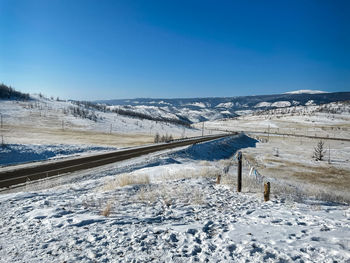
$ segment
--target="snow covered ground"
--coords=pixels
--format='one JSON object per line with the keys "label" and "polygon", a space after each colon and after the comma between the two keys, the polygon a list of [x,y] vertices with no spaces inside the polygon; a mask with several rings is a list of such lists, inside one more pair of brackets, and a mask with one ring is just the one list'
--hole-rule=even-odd
{"label": "snow covered ground", "polygon": [[[350,102],[338,102],[317,106],[301,106],[258,112],[237,118],[204,123],[207,129],[217,129],[233,131],[251,131],[251,135],[259,140],[256,146],[244,150],[244,156],[250,166],[258,171],[261,175],[287,182],[316,196],[324,195],[333,200],[350,201],[350,141],[332,140],[330,138],[350,139]],[[307,137],[298,137],[279,135],[277,134],[285,134],[305,136],[324,136],[324,161],[315,161],[313,157],[314,149],[320,140]]]}
{"label": "snow covered ground", "polygon": [[114,150],[117,148],[107,147],[89,146],[73,145],[67,145],[63,144],[57,145],[35,145],[31,144],[27,145],[19,144],[9,144],[3,147],[0,147],[0,167],[3,166],[22,163],[38,161],[59,159],[65,157],[70,157],[88,154]]}
{"label": "snow covered ground", "polygon": [[[13,192],[0,195],[0,255],[0,262],[350,262],[350,205],[332,203],[306,197],[301,199],[277,190],[277,181],[273,187],[274,191],[270,202],[263,202],[261,185],[248,176],[250,170],[244,165],[243,178],[243,193],[237,193],[234,185],[237,167],[232,156],[239,149],[248,149],[255,146],[258,141],[242,135],[146,156],[62,177],[27,185]],[[222,184],[215,184],[217,174],[223,174]],[[228,173],[222,173],[228,168]]]}

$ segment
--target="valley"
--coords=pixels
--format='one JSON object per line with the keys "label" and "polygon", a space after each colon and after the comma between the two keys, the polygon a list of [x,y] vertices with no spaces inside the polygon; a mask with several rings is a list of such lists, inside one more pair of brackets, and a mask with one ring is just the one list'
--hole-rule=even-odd
{"label": "valley", "polygon": [[[59,101],[33,95],[29,101],[7,100],[0,101],[3,143],[0,151],[1,171],[30,167],[43,163],[51,163],[111,152],[120,149],[152,144],[157,133],[160,137],[171,135],[174,139],[223,133],[228,133],[228,137],[207,142],[160,151],[97,167],[27,182],[11,189],[1,189],[0,208],[7,213],[1,215],[0,250],[3,255],[0,262],[77,261],[110,261],[125,262],[169,261],[190,262],[235,261],[240,258],[253,261],[306,262],[328,261],[330,254],[333,260],[344,262],[350,259],[349,221],[350,155],[350,125],[349,102],[335,101],[324,104],[309,103],[297,106],[277,102],[259,103],[272,108],[261,109],[251,108],[244,110],[240,108],[224,118],[203,101],[192,101],[193,107],[201,108],[192,115],[186,106],[180,119],[179,111],[169,107],[167,111],[145,105],[126,105],[127,112],[117,112],[120,106],[96,105],[71,101]],[[243,152],[242,192],[237,192],[238,151]],[[324,137],[323,161],[313,159],[314,149],[320,139],[312,137]],[[271,185],[271,199],[266,203],[263,199],[264,184],[268,181]],[[178,120],[184,121],[187,115],[191,124],[180,125]],[[234,106],[235,102],[219,102],[226,107]],[[33,231],[41,234],[30,237]]]}

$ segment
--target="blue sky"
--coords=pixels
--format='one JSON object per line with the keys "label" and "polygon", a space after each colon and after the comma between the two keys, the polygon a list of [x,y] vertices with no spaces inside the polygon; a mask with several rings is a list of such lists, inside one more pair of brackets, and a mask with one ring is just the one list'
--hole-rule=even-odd
{"label": "blue sky", "polygon": [[279,93],[301,89],[314,89],[328,91],[350,91],[350,5],[350,1],[317,0],[239,1],[190,1],[117,0],[113,1],[83,0],[0,0],[0,81],[24,92],[38,92],[63,98],[91,100],[145,97],[167,98],[253,95]]}

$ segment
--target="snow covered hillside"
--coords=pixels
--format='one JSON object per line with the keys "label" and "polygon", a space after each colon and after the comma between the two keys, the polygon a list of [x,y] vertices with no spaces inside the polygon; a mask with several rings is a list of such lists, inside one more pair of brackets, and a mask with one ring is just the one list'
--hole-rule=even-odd
{"label": "snow covered hillside", "polygon": [[156,133],[161,135],[171,134],[174,138],[197,136],[201,134],[200,131],[189,127],[165,121],[156,121],[129,116],[125,116],[114,112],[98,110],[87,105],[77,103],[69,101],[59,101],[38,96],[35,96],[33,99],[25,101],[11,100],[0,100],[0,111],[3,123],[3,126],[1,130],[5,144],[44,144],[95,145],[104,146],[121,147],[152,143]]}
{"label": "snow covered hillside", "polygon": [[[208,129],[216,129],[234,131],[256,131],[276,133],[290,133],[300,135],[314,135],[328,137],[350,138],[350,101],[345,101],[319,105],[297,106],[266,110],[258,110],[245,115],[240,116],[236,118],[205,122],[205,127]],[[201,124],[195,125],[199,128]]]}
{"label": "snow covered hillside", "polygon": [[299,105],[301,106],[318,105],[326,103],[350,100],[350,92],[328,93],[313,90],[299,90],[301,91],[288,92],[284,94],[252,96],[232,97],[218,98],[203,98],[181,99],[147,99],[143,98],[123,100],[106,100],[97,102],[109,105],[109,107],[124,110],[134,111],[151,116],[162,116],[169,117],[187,122],[197,123],[203,121],[211,121],[219,119],[235,117],[249,112],[264,109],[271,109],[282,108]]}
{"label": "snow covered hillside", "polygon": [[[348,262],[350,258],[350,205],[333,203],[304,196],[290,195],[283,183],[273,182],[271,201],[263,202],[261,182],[250,176],[248,167],[244,166],[243,175],[243,193],[237,193],[235,187],[237,166],[233,154],[239,149],[254,147],[257,141],[242,135],[215,141],[155,154],[70,175],[27,185],[13,193],[0,194],[0,210],[5,212],[0,214],[0,262],[160,262]],[[222,184],[215,184],[217,174],[222,174]]]}

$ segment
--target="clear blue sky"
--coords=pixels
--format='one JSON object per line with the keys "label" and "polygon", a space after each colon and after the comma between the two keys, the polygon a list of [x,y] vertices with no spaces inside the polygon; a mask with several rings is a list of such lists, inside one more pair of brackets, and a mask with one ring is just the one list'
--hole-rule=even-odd
{"label": "clear blue sky", "polygon": [[97,0],[0,0],[0,81],[25,92],[38,92],[63,98],[82,99],[110,99],[144,97],[161,97],[166,98],[187,97],[234,96],[279,93],[300,89],[315,89],[327,91],[350,91],[350,1],[331,0],[327,1],[321,0],[232,1],[178,0],[174,1],[130,0],[101,1]]}

